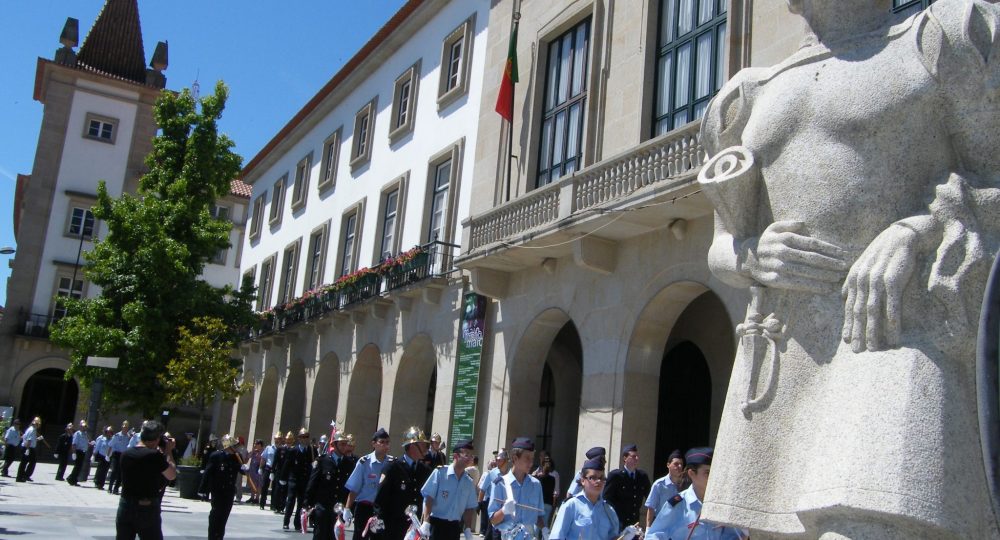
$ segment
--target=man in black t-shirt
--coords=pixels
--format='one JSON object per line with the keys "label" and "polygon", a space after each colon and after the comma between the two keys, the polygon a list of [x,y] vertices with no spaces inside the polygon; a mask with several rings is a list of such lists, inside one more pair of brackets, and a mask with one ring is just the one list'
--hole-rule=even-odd
{"label": "man in black t-shirt", "polygon": [[[122,492],[116,521],[117,539],[134,539],[137,534],[141,540],[151,539],[162,540],[160,505],[163,492],[167,482],[175,479],[177,475],[172,453],[175,445],[174,439],[163,436],[163,429],[160,423],[155,421],[148,421],[143,424],[138,445],[125,451],[121,458]],[[163,446],[159,447],[162,438]]]}

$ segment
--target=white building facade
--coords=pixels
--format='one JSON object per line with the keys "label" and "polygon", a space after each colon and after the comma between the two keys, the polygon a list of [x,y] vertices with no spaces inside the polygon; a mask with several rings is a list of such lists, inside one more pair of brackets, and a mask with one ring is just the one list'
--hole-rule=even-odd
{"label": "white building facade", "polygon": [[468,213],[486,47],[488,3],[439,0],[410,0],[389,21],[244,168],[243,181],[253,187],[249,225],[243,243],[241,274],[258,285],[257,307],[263,324],[241,347],[245,377],[254,380],[254,389],[237,400],[230,420],[232,433],[268,440],[273,432],[310,428],[317,438],[334,420],[363,441],[381,425],[395,434],[412,425],[443,432],[448,428],[461,300],[467,284],[451,264],[460,240],[460,225]]}

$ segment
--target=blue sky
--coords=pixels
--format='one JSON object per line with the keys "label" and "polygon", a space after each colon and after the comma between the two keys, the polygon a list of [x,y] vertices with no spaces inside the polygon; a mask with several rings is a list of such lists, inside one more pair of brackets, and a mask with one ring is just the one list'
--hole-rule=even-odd
{"label": "blue sky", "polygon": [[[216,80],[223,79],[230,88],[230,98],[220,127],[234,140],[245,164],[403,4],[404,0],[295,0],[289,3],[265,0],[139,0],[139,7],[147,63],[157,41],[169,41],[168,89],[180,89],[198,80],[203,93],[211,90]],[[80,20],[81,45],[105,0],[34,0],[5,2],[0,12],[0,114],[5,129],[0,132],[0,246],[15,246],[12,213],[15,175],[31,173],[43,105],[32,98],[37,57],[51,59],[60,45],[58,39],[67,16]],[[0,255],[0,305],[5,305],[9,256]]]}

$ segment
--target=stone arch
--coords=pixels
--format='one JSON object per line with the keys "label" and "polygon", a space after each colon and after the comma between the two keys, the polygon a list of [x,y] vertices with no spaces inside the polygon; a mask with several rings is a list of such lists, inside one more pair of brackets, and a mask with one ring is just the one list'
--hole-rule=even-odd
{"label": "stone arch", "polygon": [[400,433],[410,426],[416,426],[426,431],[429,437],[432,426],[425,425],[428,403],[429,389],[436,370],[436,354],[431,339],[425,334],[421,333],[413,337],[405,347],[397,367],[393,391],[389,429],[391,434]]}
{"label": "stone arch", "polygon": [[662,470],[663,464],[653,462],[659,457],[665,458],[671,449],[656,448],[656,430],[648,428],[663,424],[658,417],[660,384],[660,378],[671,374],[662,372],[665,356],[682,342],[691,342],[698,350],[708,367],[713,387],[710,431],[712,440],[717,429],[731,372],[735,350],[734,328],[725,306],[716,293],[704,284],[688,280],[669,283],[649,300],[637,317],[629,341],[624,371],[621,436],[622,443],[636,443],[646,458],[644,467],[656,471]]}
{"label": "stone arch", "polygon": [[[278,375],[277,371],[274,367],[270,367],[265,371],[258,395],[256,417],[252,439],[263,438],[269,439],[275,429],[275,412],[277,403],[278,387]],[[291,429],[284,426],[278,426],[278,429]]]}
{"label": "stone arch", "polygon": [[[575,466],[576,440],[580,414],[583,356],[581,340],[575,324],[566,312],[557,308],[549,308],[540,313],[527,327],[516,347],[514,357],[509,367],[509,397],[506,435],[501,443],[502,447],[515,437],[527,435],[536,439],[536,447],[547,446],[562,475],[564,469],[568,474]],[[547,366],[555,382],[547,388],[542,385]]]}
{"label": "stone arch", "polygon": [[[29,378],[41,370],[54,368],[64,371],[68,371],[72,363],[66,358],[53,356],[38,359],[31,362],[24,366],[15,376],[11,390],[11,402],[19,406],[23,397],[23,392],[26,384]],[[74,380],[79,386],[79,382],[74,378]]]}
{"label": "stone arch", "polygon": [[[253,409],[254,396],[255,392],[252,388],[240,396],[237,401],[235,408],[235,417],[232,426],[231,433],[240,434],[244,434],[249,437],[250,432]],[[260,431],[255,436],[262,439]]]}
{"label": "stone arch", "polygon": [[340,384],[340,361],[335,353],[331,352],[325,355],[317,366],[312,389],[312,395],[309,419],[309,429],[317,435],[328,431],[330,422],[336,418]]}
{"label": "stone arch", "polygon": [[300,359],[294,359],[289,366],[283,389],[281,415],[279,424],[283,429],[295,431],[302,427],[305,413],[306,393],[306,380],[304,364]]}
{"label": "stone arch", "polygon": [[358,353],[348,384],[348,395],[345,419],[345,430],[354,434],[358,441],[367,441],[369,437],[378,427],[382,390],[382,365],[380,353],[378,347],[373,344],[369,344]]}

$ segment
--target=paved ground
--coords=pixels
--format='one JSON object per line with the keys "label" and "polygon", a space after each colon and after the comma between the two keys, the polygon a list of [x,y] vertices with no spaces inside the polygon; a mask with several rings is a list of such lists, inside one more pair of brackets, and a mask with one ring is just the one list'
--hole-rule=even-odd
{"label": "paved ground", "polygon": [[[0,478],[0,539],[22,538],[41,539],[113,539],[115,535],[115,518],[119,497],[95,489],[90,481],[75,487],[54,480],[56,465],[38,463],[31,483],[15,483],[13,478]],[[206,538],[210,503],[179,498],[176,489],[168,489],[164,499],[162,516],[164,537],[170,539]],[[235,505],[228,523],[226,537],[244,539],[285,537],[291,539],[312,537],[282,530],[282,517],[250,505]]]}

